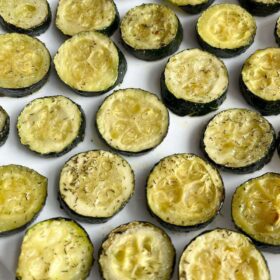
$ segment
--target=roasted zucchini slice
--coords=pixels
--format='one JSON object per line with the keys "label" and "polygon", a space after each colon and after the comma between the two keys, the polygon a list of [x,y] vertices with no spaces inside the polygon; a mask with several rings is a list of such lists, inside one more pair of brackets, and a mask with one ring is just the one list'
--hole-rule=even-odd
{"label": "roasted zucchini slice", "polygon": [[45,203],[47,195],[47,178],[41,175],[35,171],[26,167],[18,165],[7,165],[5,166],[0,166],[0,236],[12,234],[21,230],[28,226],[37,216],[43,207]]}
{"label": "roasted zucchini slice", "polygon": [[266,115],[276,115],[280,113],[280,93],[279,89],[280,83],[280,79],[279,75],[280,69],[280,48],[266,48],[268,49],[258,50],[249,57],[245,62],[242,68],[240,79],[240,88],[241,92],[245,99],[249,104],[257,109],[261,114]]}
{"label": "roasted zucchini slice", "polygon": [[216,229],[204,232],[193,239],[186,247],[179,261],[179,280],[210,279],[223,280],[227,279],[236,280],[242,279],[251,280],[270,280],[271,278],[268,266],[264,257],[253,244],[249,238],[244,235],[228,229]]}
{"label": "roasted zucchini slice", "polygon": [[280,9],[280,4],[279,0],[239,0],[240,4],[247,10],[252,14],[256,16],[265,16],[270,15],[279,11]]}
{"label": "roasted zucchini slice", "polygon": [[220,57],[229,58],[241,54],[253,43],[256,32],[256,23],[254,18],[246,10],[239,6],[234,4],[227,4],[225,3],[212,6],[202,13],[198,20],[196,28],[198,41],[202,48]]}
{"label": "roasted zucchini slice", "polygon": [[126,59],[122,53],[110,38],[98,32],[92,31],[87,32],[82,32],[72,37],[62,44],[54,58],[54,64],[58,75],[63,82],[78,94],[85,96],[95,96],[107,92],[123,81],[124,76],[126,72],[127,66]]}
{"label": "roasted zucchini slice", "polygon": [[128,162],[118,155],[105,151],[97,150],[80,153],[74,156],[69,159],[64,166],[60,174],[59,187],[59,199],[61,205],[71,217],[80,220],[84,222],[95,223],[105,222],[112,217],[124,207],[134,193],[135,185],[134,173]]}
{"label": "roasted zucchini slice", "polygon": [[237,108],[239,109],[230,109],[220,112],[209,121],[204,131],[201,143],[202,149],[209,160],[224,171],[230,171],[236,173],[250,173],[260,169],[271,160],[276,144],[276,137],[274,129],[270,123],[263,117],[259,113],[245,109]]}
{"label": "roasted zucchini slice", "polygon": [[169,236],[161,229],[149,223],[136,221],[122,225],[114,229],[103,242],[100,248],[99,255],[99,265],[102,276],[104,280],[113,280],[117,279],[128,280],[134,279],[141,280],[170,280],[174,268],[176,252]]}
{"label": "roasted zucchini slice", "polygon": [[12,33],[8,34],[4,34],[0,35],[0,93],[10,97],[22,97],[30,94],[40,89],[44,85],[48,78],[50,71],[51,60],[50,53],[42,42],[35,38],[33,38],[27,35],[16,33]]}
{"label": "roasted zucchini slice", "polygon": [[196,230],[206,226],[214,219],[221,207],[224,199],[224,191],[223,182],[218,170],[198,156],[191,154],[176,154],[164,158],[158,162],[152,170],[148,178],[146,186],[146,195],[148,208],[152,215],[156,217],[162,225],[172,230],[187,231]]}
{"label": "roasted zucchini slice", "polygon": [[0,146],[2,146],[6,141],[9,133],[10,127],[10,120],[9,116],[5,110],[0,105]]}
{"label": "roasted zucchini slice", "polygon": [[94,247],[86,231],[77,223],[75,221],[63,218],[53,218],[38,223],[28,229],[24,236],[18,261],[16,273],[16,280],[40,280],[44,279],[53,280],[64,279],[75,280],[73,279],[85,280],[89,274],[94,261],[93,256]]}
{"label": "roasted zucchini slice", "polygon": [[143,4],[128,11],[122,20],[120,28],[122,42],[124,46],[131,54],[140,59],[149,61],[158,60],[168,56],[177,51],[182,41],[183,35],[183,30],[180,22],[174,11],[163,5],[155,4],[149,3],[151,4]]}
{"label": "roasted zucchini slice", "polygon": [[225,100],[229,82],[227,69],[224,63],[215,56],[207,52],[196,49],[187,49],[171,57],[167,63],[161,77],[161,94],[164,102],[171,111],[180,116],[190,115],[193,116],[198,116],[206,114],[212,111],[217,110],[224,100]]}
{"label": "roasted zucchini slice", "polygon": [[32,151],[42,156],[49,157],[58,157],[68,152],[84,139],[85,129],[85,117],[81,107],[70,99],[63,96],[50,96],[33,100],[27,105],[24,108],[18,117],[17,123],[17,127],[19,139],[22,144]]}
{"label": "roasted zucchini slice", "polygon": [[276,42],[278,45],[279,47],[280,45],[280,17],[279,17],[276,22],[275,28],[274,30],[274,34]]}
{"label": "roasted zucchini slice", "polygon": [[29,35],[36,36],[46,31],[50,24],[51,20],[51,11],[47,0],[20,0],[22,1],[14,0],[0,0],[0,23],[7,31],[14,32],[24,33]]}
{"label": "roasted zucchini slice", "polygon": [[135,155],[150,151],[161,143],[167,134],[169,125],[169,115],[167,109],[157,96],[149,92],[139,89],[129,88],[131,89],[123,89],[116,91],[105,99],[98,111],[96,115],[96,127],[102,139],[113,149],[121,153],[129,155]]}
{"label": "roasted zucchini slice", "polygon": [[116,6],[113,0],[82,0],[78,1],[74,0],[59,0],[56,16],[56,25],[59,30],[65,35],[72,36],[78,33],[85,31],[98,31],[103,33],[109,36],[113,34],[118,27],[120,19],[119,18],[119,14]]}
{"label": "roasted zucchini slice", "polygon": [[234,222],[238,229],[250,236],[252,240],[263,249],[271,252],[278,253],[280,252],[280,174],[274,173],[267,173],[263,175],[252,179],[240,185],[235,192],[232,199],[232,217]]}
{"label": "roasted zucchini slice", "polygon": [[167,0],[171,3],[177,6],[186,12],[190,14],[195,14],[199,13],[209,7],[214,1],[215,0]]}

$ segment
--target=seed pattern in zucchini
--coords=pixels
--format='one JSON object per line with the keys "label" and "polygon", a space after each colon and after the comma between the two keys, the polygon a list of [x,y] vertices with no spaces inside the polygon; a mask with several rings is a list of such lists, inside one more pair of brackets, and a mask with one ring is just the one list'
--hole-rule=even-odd
{"label": "seed pattern in zucchini", "polygon": [[80,1],[72,0],[59,0],[56,17],[56,26],[63,34],[67,35],[72,36],[80,32],[87,31],[98,31],[104,33],[111,36],[118,27],[119,23],[119,14],[116,6],[113,0],[78,0]]}
{"label": "seed pattern in zucchini", "polygon": [[93,255],[94,247],[89,237],[84,229],[77,223],[75,221],[63,218],[54,218],[40,222],[31,227],[26,232],[21,247],[16,273],[16,280],[40,280],[44,279],[53,280],[71,280],[86,280],[90,272],[94,260]]}
{"label": "seed pattern in zucchini", "polygon": [[123,89],[116,91],[105,99],[98,111],[96,117],[96,123],[97,129],[102,139],[112,148],[120,152],[121,153],[133,155],[149,151],[159,145],[163,140],[168,132],[169,120],[169,116],[168,111],[162,102],[161,102],[156,95],[141,89],[131,89]]}
{"label": "seed pattern in zucchini", "polygon": [[102,94],[110,90],[120,83],[121,83],[125,75],[127,66],[125,57],[111,39],[103,34],[93,31],[82,32],[65,41],[60,47],[54,59],[54,62],[57,73],[61,80],[68,86],[77,93],[84,96],[93,96]]}
{"label": "seed pattern in zucchini", "polygon": [[215,230],[205,232],[194,238],[186,247],[179,261],[179,280],[209,279],[224,280],[236,280],[240,279],[253,280],[271,280],[269,269],[266,262],[266,261],[260,251],[258,251],[249,238],[239,233],[226,229],[213,229]]}
{"label": "seed pattern in zucchini", "polygon": [[120,28],[122,42],[129,52],[139,59],[148,60],[157,60],[168,56],[177,51],[182,40],[183,32],[181,24],[175,13],[166,6],[157,4],[143,4],[128,11],[122,20]]}
{"label": "seed pattern in zucchini", "polygon": [[271,124],[263,117],[259,113],[245,109],[230,109],[221,112],[214,116],[207,125],[202,138],[202,149],[209,160],[219,167],[223,170],[238,173],[250,173],[260,169],[271,160],[275,147],[275,132]]}
{"label": "seed pattern in zucchini", "polygon": [[35,171],[26,167],[17,165],[0,166],[0,236],[11,234],[19,231],[23,229],[35,219],[43,207],[47,196],[47,178],[46,178]]}
{"label": "seed pattern in zucchini", "polygon": [[67,161],[60,174],[59,187],[59,198],[62,206],[72,217],[85,222],[97,223],[106,221],[122,209],[134,193],[134,173],[128,162],[118,155],[105,151],[90,151],[81,153],[72,157]]}
{"label": "seed pattern in zucchini", "polygon": [[0,35],[0,93],[12,97],[22,97],[30,94],[41,88],[47,80],[49,75],[51,60],[49,52],[43,43],[37,39],[31,37],[27,35],[16,33],[11,33],[9,34],[4,34]]}
{"label": "seed pattern in zucchini", "polygon": [[239,6],[234,4],[219,4],[210,7],[202,13],[198,20],[196,28],[198,40],[202,48],[220,57],[232,57],[240,54],[243,52],[253,43],[256,32],[256,24],[255,20],[246,10]]}
{"label": "seed pattern in zucchini", "polygon": [[267,16],[277,12],[280,10],[280,4],[279,0],[239,0],[240,4],[252,14],[256,16]]}
{"label": "seed pattern in zucchini", "polygon": [[150,211],[163,225],[172,230],[187,231],[196,230],[205,226],[212,221],[220,209],[222,205],[224,197],[224,189],[222,180],[218,170],[198,156],[191,154],[176,154],[165,158],[155,165],[148,178],[146,188],[147,203]]}
{"label": "seed pattern in zucchini", "polygon": [[167,0],[171,3],[177,6],[186,12],[190,14],[195,14],[199,13],[209,7],[214,1],[215,0]]}
{"label": "seed pattern in zucchini", "polygon": [[99,265],[102,276],[104,280],[113,280],[117,279],[128,280],[134,279],[141,280],[169,280],[171,277],[175,263],[175,249],[168,235],[161,229],[147,222],[136,222],[138,221],[119,226],[113,230],[103,242],[100,248],[99,255]]}
{"label": "seed pattern in zucchini", "polygon": [[10,118],[6,111],[0,105],[0,146],[2,146],[6,141],[9,133],[10,127]]}
{"label": "seed pattern in zucchini", "polygon": [[188,49],[190,50],[185,50],[171,57],[166,65],[161,77],[161,94],[164,102],[169,109],[176,114],[182,116],[188,115],[195,116],[203,115],[218,109],[221,104],[225,99],[228,86],[228,73],[225,64],[215,56],[207,52],[196,49]]}
{"label": "seed pattern in zucchini", "polygon": [[279,89],[280,85],[280,79],[279,75],[280,67],[280,48],[267,48],[262,50],[258,50],[249,57],[245,62],[242,68],[240,79],[240,88],[242,93],[244,97],[247,102],[258,110],[261,114],[266,115],[275,115],[280,113],[280,93]]}
{"label": "seed pattern in zucchini", "polygon": [[232,217],[235,224],[240,230],[251,237],[256,243],[256,245],[260,245],[262,249],[265,249],[272,252],[280,252],[280,174],[274,173],[267,173],[263,175],[252,179],[244,183],[237,188],[233,196],[232,203]]}
{"label": "seed pattern in zucchini", "polygon": [[31,150],[42,156],[60,156],[68,152],[84,139],[85,129],[85,119],[84,114],[80,106],[64,96],[52,96],[35,99],[26,105],[18,117],[17,124],[18,135],[21,143]]}

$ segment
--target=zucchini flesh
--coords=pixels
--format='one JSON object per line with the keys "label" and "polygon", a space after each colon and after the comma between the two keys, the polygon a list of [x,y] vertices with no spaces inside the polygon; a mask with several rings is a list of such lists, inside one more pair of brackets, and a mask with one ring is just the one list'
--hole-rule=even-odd
{"label": "zucchini flesh", "polygon": [[179,280],[192,280],[199,279],[204,280],[208,279],[227,280],[235,280],[239,279],[254,280],[271,280],[269,269],[263,256],[255,247],[250,240],[250,239],[243,235],[227,229],[216,229],[201,234],[189,243],[181,256],[179,264]]}
{"label": "zucchini flesh", "polygon": [[45,279],[54,280],[58,279],[79,280],[85,280],[89,274],[93,263],[93,246],[85,230],[78,224],[74,221],[62,218],[55,218],[43,221],[36,224],[27,230],[23,239],[16,272],[16,280],[40,280]]}
{"label": "zucchini flesh", "polygon": [[191,14],[195,14],[199,13],[204,10],[211,5],[214,1],[215,0],[167,0],[171,3],[179,7],[185,11],[186,12]]}
{"label": "zucchini flesh", "polygon": [[162,221],[171,229],[184,230],[198,229],[199,227],[204,226],[215,217],[222,204],[224,196],[224,192],[223,183],[218,171],[204,160],[197,156],[192,154],[176,154],[162,159],[152,170],[147,181],[146,192],[148,206],[152,213]]}
{"label": "zucchini flesh", "polygon": [[9,116],[5,110],[0,106],[0,146],[4,144],[8,136],[10,127],[10,120]]}
{"label": "zucchini flesh", "polygon": [[108,97],[105,100],[98,110],[96,117],[96,122],[97,128],[101,136],[110,147],[119,151],[120,152],[134,154],[144,152],[153,149],[162,142],[168,132],[169,118],[168,111],[162,102],[158,98],[157,96],[141,89],[132,89],[118,90]]}
{"label": "zucchini flesh", "polygon": [[169,236],[161,229],[149,223],[143,222],[132,222],[128,224],[122,225],[112,231],[102,244],[99,253],[99,265],[104,280],[113,280],[117,279],[128,280],[132,279],[143,280],[152,280],[156,279],[161,280],[170,280],[173,270],[175,258],[175,250]]}
{"label": "zucchini flesh", "polygon": [[124,207],[134,192],[134,174],[128,162],[118,155],[104,151],[88,151],[77,155],[68,160],[60,173],[59,188],[59,196],[63,207],[68,209],[68,213],[78,219],[88,222],[94,222],[105,221],[117,213],[120,209]]}
{"label": "zucchini flesh", "polygon": [[278,45],[279,47],[280,45],[280,17],[279,17],[276,22],[274,33],[275,38],[276,42]]}
{"label": "zucchini flesh", "polygon": [[9,234],[21,230],[31,222],[38,214],[44,206],[47,195],[47,178],[46,178],[35,171],[23,166],[15,165],[0,166],[0,236]]}

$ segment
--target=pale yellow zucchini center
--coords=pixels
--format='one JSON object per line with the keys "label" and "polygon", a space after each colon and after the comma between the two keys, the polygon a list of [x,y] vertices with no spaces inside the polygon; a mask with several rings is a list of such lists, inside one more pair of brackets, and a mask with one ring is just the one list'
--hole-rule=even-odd
{"label": "pale yellow zucchini center", "polygon": [[2,132],[5,126],[7,120],[7,116],[5,112],[0,108],[0,133]]}
{"label": "pale yellow zucchini center", "polygon": [[199,5],[208,1],[209,0],[170,0],[168,1],[175,5],[181,6],[190,5]]}

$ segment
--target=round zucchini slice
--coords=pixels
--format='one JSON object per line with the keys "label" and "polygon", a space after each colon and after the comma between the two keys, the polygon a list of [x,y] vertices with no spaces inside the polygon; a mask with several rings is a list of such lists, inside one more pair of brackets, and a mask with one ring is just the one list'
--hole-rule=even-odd
{"label": "round zucchini slice", "polygon": [[183,30],[180,21],[174,12],[166,6],[157,4],[143,4],[128,11],[122,20],[120,28],[122,42],[124,46],[131,54],[140,59],[150,61],[158,60],[168,56],[177,51],[182,41],[183,35]]}
{"label": "round zucchini slice", "polygon": [[50,24],[51,20],[51,11],[47,0],[20,0],[22,1],[14,0],[0,0],[0,23],[7,31],[11,32],[15,32],[24,33],[33,36],[39,35],[47,30]]}
{"label": "round zucchini slice", "polygon": [[236,190],[233,196],[232,203],[232,218],[237,228],[251,237],[253,241],[263,249],[271,252],[278,253],[280,252],[280,174],[274,173],[267,173],[263,175],[252,179],[240,185]]}
{"label": "round zucchini slice", "polygon": [[148,208],[152,215],[156,217],[162,225],[172,230],[185,231],[197,230],[204,227],[212,221],[218,213],[223,203],[224,197],[224,191],[223,182],[218,170],[198,156],[191,154],[176,154],[164,158],[157,163],[149,175],[146,186],[146,195]]}
{"label": "round zucchini slice", "polygon": [[60,174],[59,187],[59,199],[61,205],[71,217],[85,222],[94,223],[98,223],[105,222],[112,217],[124,207],[134,193],[135,185],[134,173],[128,162],[118,155],[105,151],[97,150],[80,153],[74,156],[69,159],[64,166]]}
{"label": "round zucchini slice", "polygon": [[86,280],[89,274],[94,261],[93,256],[94,247],[86,231],[77,223],[75,221],[63,218],[54,218],[37,223],[28,229],[24,236],[18,261],[16,273],[16,280],[39,280],[46,279],[50,280],[63,279],[73,279]]}
{"label": "round zucchini slice", "polygon": [[167,109],[157,96],[149,92],[139,89],[129,88],[131,89],[123,89],[116,91],[105,99],[98,111],[96,115],[96,127],[102,139],[113,149],[121,153],[128,155],[135,155],[150,151],[161,143],[167,134],[169,125],[169,115]]}
{"label": "round zucchini slice", "polygon": [[171,3],[177,6],[186,12],[190,14],[195,14],[199,13],[209,7],[214,1],[215,0],[167,0]]}
{"label": "round zucchini slice", "polygon": [[253,280],[271,280],[269,269],[263,255],[258,251],[249,238],[244,235],[228,229],[215,229],[213,230],[204,232],[193,239],[186,247],[179,261],[179,280],[208,279],[212,279],[223,280],[227,279],[236,280],[240,279]]}
{"label": "round zucchini slice", "polygon": [[279,47],[280,45],[280,17],[279,17],[276,22],[275,28],[274,30],[274,34],[276,42],[278,45]]}
{"label": "round zucchini slice", "polygon": [[47,178],[41,175],[35,171],[26,167],[18,165],[8,165],[4,166],[0,166],[0,236],[3,236],[15,233],[27,227],[38,215],[45,204],[47,196]]}
{"label": "round zucchini slice", "polygon": [[122,225],[113,230],[103,242],[100,248],[99,255],[99,265],[102,276],[104,280],[113,280],[117,279],[128,280],[134,279],[141,280],[167,280],[171,279],[175,263],[175,258],[176,252],[169,236],[161,229],[149,223],[137,221]]}
{"label": "round zucchini slice", "polygon": [[0,146],[2,146],[6,141],[7,140],[10,128],[10,120],[9,116],[5,110],[0,105]]}
{"label": "round zucchini slice", "polygon": [[250,173],[260,169],[271,160],[274,151],[276,146],[276,137],[274,129],[270,123],[263,117],[259,113],[245,109],[237,108],[239,109],[231,109],[220,112],[210,120],[206,127],[202,137],[201,146],[204,153],[209,160],[224,171],[230,171],[236,173]]}
{"label": "round zucchini slice", "polygon": [[81,107],[70,99],[63,96],[50,96],[33,100],[27,105],[24,108],[18,117],[17,124],[18,135],[21,144],[25,146],[32,151],[42,156],[49,157],[56,157],[61,156],[72,149],[84,139],[85,129],[85,117]]}
{"label": "round zucchini slice", "polygon": [[241,54],[253,43],[256,32],[256,23],[254,18],[246,10],[239,6],[234,4],[219,4],[210,7],[199,17],[196,28],[198,41],[202,48],[220,57],[229,58]]}
{"label": "round zucchini slice", "polygon": [[280,10],[280,4],[279,0],[239,0],[240,4],[247,10],[252,14],[256,16],[267,16],[277,12]]}
{"label": "round zucchini slice", "polygon": [[249,57],[245,62],[242,68],[240,79],[240,88],[241,92],[248,104],[249,104],[258,110],[261,114],[266,115],[275,115],[280,114],[280,93],[279,89],[280,83],[280,78],[278,74],[280,70],[280,48],[266,48],[268,49],[258,50]]}
{"label": "round zucchini slice", "polygon": [[16,33],[12,33],[8,34],[4,34],[0,35],[0,93],[10,97],[22,97],[33,93],[41,88],[47,80],[49,76],[51,65],[51,60],[50,53],[42,42],[35,38],[33,38],[27,35]]}
{"label": "round zucchini slice", "polygon": [[224,100],[225,100],[229,82],[227,69],[224,63],[215,56],[207,52],[196,49],[187,49],[171,57],[167,63],[161,77],[161,94],[164,102],[171,111],[180,116],[190,115],[191,116],[197,116],[204,115],[212,111],[217,110]]}
{"label": "round zucchini slice", "polygon": [[63,82],[78,94],[85,96],[96,96],[107,92],[122,82],[127,69],[127,65],[125,57],[112,40],[108,37],[98,32],[92,31],[87,32],[82,32],[72,37],[62,44],[54,58],[54,64],[58,75]]}
{"label": "round zucchini slice", "polygon": [[56,25],[59,30],[65,35],[72,36],[78,33],[85,31],[98,31],[103,33],[109,36],[113,34],[118,27],[120,19],[119,18],[119,14],[116,6],[113,0],[82,0],[78,1],[74,0],[59,0],[56,16]]}

